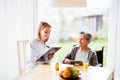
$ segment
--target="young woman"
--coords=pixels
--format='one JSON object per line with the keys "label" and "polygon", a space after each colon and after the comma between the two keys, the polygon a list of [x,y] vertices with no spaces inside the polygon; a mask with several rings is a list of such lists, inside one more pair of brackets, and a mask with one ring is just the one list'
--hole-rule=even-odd
{"label": "young woman", "polygon": [[45,55],[44,54],[49,48],[48,44],[47,46],[46,43],[48,40],[50,36],[51,29],[51,25],[50,25],[46,22],[41,22],[38,28],[37,33],[37,38],[36,38],[32,40],[28,43],[27,49],[26,52],[27,50],[26,55],[26,65],[27,63],[26,68],[29,69],[35,66],[36,62],[39,61],[48,61],[52,59],[54,55],[53,54]]}

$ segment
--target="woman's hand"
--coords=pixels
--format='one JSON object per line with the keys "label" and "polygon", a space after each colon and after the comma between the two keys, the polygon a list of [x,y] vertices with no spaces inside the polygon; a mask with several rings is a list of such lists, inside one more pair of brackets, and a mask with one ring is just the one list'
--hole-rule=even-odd
{"label": "woman's hand", "polygon": [[71,60],[67,59],[65,59],[64,62],[66,64],[70,64],[71,62]]}
{"label": "woman's hand", "polygon": [[54,56],[54,54],[49,54],[48,57],[49,60],[53,58]]}

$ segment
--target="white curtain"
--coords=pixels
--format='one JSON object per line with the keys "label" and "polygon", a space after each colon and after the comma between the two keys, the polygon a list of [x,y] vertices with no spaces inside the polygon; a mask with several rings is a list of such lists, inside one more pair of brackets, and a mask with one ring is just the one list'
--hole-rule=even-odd
{"label": "white curtain", "polygon": [[0,80],[14,80],[18,75],[18,69],[17,54],[16,41],[19,40],[26,40],[30,39],[34,37],[34,28],[36,24],[36,16],[35,12],[36,6],[36,0],[0,0]]}
{"label": "white curtain", "polygon": [[109,34],[108,41],[109,39],[108,44],[108,57],[107,64],[108,62],[107,66],[114,69],[114,80],[120,80],[120,61],[119,63],[120,59],[120,28],[119,30],[120,26],[120,0],[112,0],[112,4],[110,12],[110,17],[109,30]]}
{"label": "white curtain", "polygon": [[[6,6],[5,5],[7,4],[6,1],[2,0],[3,1],[0,0],[0,79],[6,80],[6,73],[7,71],[5,67],[7,62],[6,62],[4,53],[7,53],[6,47],[7,49],[7,32],[6,27],[7,29],[6,22]],[[2,45],[6,45],[6,46],[4,46]],[[6,34],[4,34],[5,32]]]}

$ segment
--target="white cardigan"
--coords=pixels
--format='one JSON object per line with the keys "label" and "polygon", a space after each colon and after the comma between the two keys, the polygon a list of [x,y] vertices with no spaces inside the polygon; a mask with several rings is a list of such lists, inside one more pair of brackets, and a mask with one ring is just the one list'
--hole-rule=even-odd
{"label": "white cardigan", "polygon": [[42,46],[44,45],[39,41],[36,39],[32,39],[34,40],[31,40],[28,44],[26,48],[26,52],[25,56],[26,58],[26,69],[30,69],[34,67],[38,59],[42,57],[40,56],[43,56],[44,60],[48,61],[48,55],[44,55],[44,53],[50,48],[46,46]]}

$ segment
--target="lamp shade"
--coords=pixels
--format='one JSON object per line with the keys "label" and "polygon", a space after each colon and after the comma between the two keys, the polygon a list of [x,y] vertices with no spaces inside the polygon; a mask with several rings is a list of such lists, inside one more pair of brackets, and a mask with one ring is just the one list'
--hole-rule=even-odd
{"label": "lamp shade", "polygon": [[55,7],[86,7],[86,0],[51,0],[50,2],[50,6]]}

